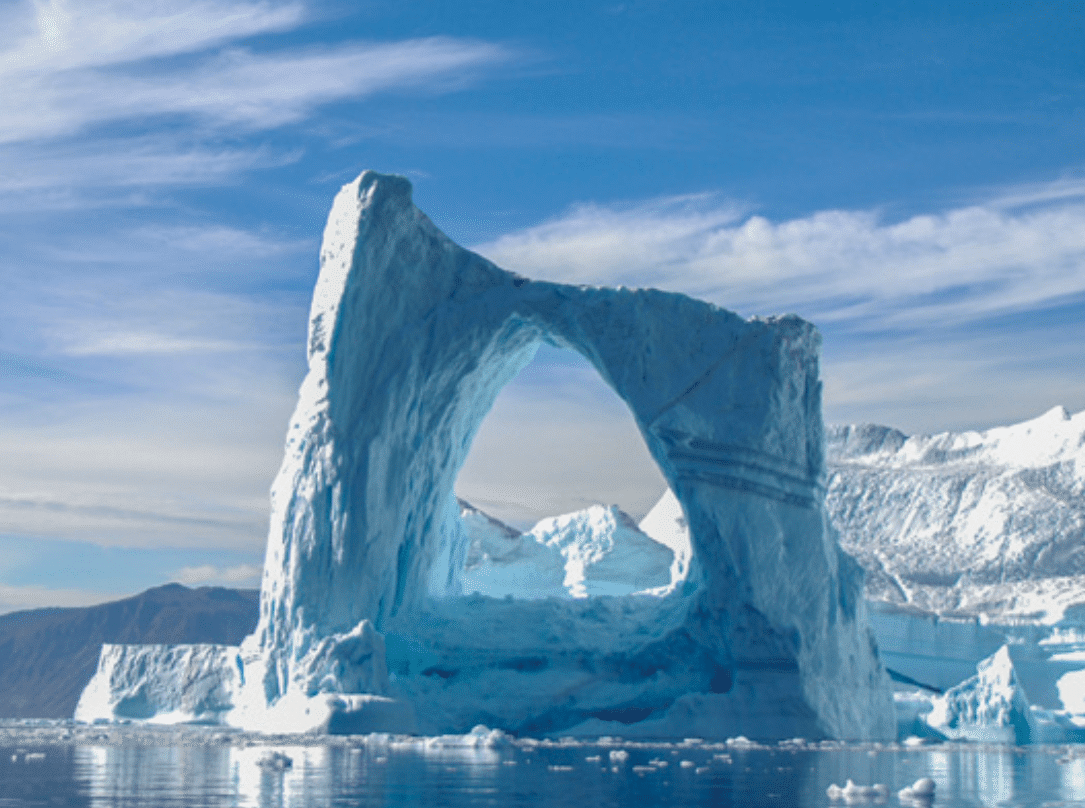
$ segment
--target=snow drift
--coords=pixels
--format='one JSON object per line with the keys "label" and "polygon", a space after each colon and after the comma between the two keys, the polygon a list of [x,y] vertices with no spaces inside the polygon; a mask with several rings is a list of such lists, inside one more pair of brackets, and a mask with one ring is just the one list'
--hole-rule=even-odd
{"label": "snow drift", "polygon": [[[258,627],[233,657],[239,673],[224,722],[255,729],[361,731],[377,723],[428,734],[463,732],[480,723],[514,732],[783,737],[887,738],[894,732],[890,695],[863,612],[860,568],[838,548],[823,505],[825,476],[818,368],[819,335],[796,316],[750,320],[688,297],[658,291],[580,287],[527,280],[455,245],[412,205],[407,180],[366,172],[338,193],[325,231],[309,326],[309,366],[275,483]],[[474,544],[452,487],[474,436],[502,387],[528,362],[542,342],[580,352],[626,403],[674,495],[656,522],[684,520],[689,548],[644,542],[613,510],[551,522],[523,551],[537,554],[538,569],[561,570],[524,597],[489,597],[471,571],[502,563],[500,529]],[[592,525],[609,519],[620,542],[610,546]],[[106,694],[98,699],[103,717],[117,717]],[[145,678],[176,676],[148,665]]]}

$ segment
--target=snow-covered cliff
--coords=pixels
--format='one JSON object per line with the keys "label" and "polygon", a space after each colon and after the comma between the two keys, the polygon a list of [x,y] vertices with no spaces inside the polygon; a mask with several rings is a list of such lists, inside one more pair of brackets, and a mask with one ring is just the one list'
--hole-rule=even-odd
{"label": "snow-covered cliff", "polygon": [[1069,609],[1085,600],[1085,411],[1073,416],[1058,406],[1034,420],[981,432],[944,433],[931,436],[908,436],[883,426],[841,426],[827,431],[827,507],[844,548],[867,570],[866,592],[869,599],[914,606],[931,612],[983,615],[989,620],[1029,620],[1054,624]]}

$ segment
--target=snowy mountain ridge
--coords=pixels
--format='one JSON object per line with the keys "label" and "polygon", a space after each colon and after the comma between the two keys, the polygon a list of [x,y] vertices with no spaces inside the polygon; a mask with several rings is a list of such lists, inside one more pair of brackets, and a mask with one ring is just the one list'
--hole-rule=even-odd
{"label": "snowy mountain ridge", "polygon": [[841,463],[851,462],[874,466],[933,466],[978,464],[1011,467],[1036,467],[1085,459],[1085,411],[1072,415],[1061,404],[1035,418],[1016,424],[981,431],[945,432],[932,435],[908,436],[894,428],[868,424],[828,427],[826,433],[828,456],[831,461]]}
{"label": "snowy mountain ridge", "polygon": [[1064,407],[1056,407],[1036,418],[1014,425],[979,431],[909,436],[888,427],[866,425],[827,428],[827,511],[840,533],[841,546],[867,570],[866,594],[871,600],[910,605],[932,612],[953,612],[1054,623],[1063,618],[1066,609],[1085,600],[1085,411],[1072,416]]}
{"label": "snowy mountain ridge", "polygon": [[669,490],[639,525],[617,506],[594,505],[572,513],[545,518],[522,534],[462,500],[458,500],[468,545],[463,591],[495,597],[540,598],[581,598],[600,595],[665,594],[685,580],[691,555],[690,538],[678,501]]}

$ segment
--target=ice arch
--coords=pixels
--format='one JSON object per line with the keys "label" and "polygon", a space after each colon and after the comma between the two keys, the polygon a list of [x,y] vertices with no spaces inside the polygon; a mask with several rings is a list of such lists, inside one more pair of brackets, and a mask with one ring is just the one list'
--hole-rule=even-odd
{"label": "ice arch", "polygon": [[[412,708],[421,731],[464,731],[477,721],[525,732],[603,727],[614,719],[652,734],[800,734],[858,738],[889,736],[893,732],[889,695],[861,609],[857,568],[838,548],[823,510],[823,442],[818,371],[819,335],[796,316],[747,320],[710,304],[662,291],[581,287],[527,280],[453,244],[414,206],[407,179],[366,172],[337,195],[324,235],[309,328],[309,366],[275,485],[258,631],[243,644],[245,722],[331,694],[377,693]],[[696,558],[684,590],[654,603],[595,603],[590,612],[554,603],[518,604],[457,597],[463,547],[452,488],[474,434],[499,392],[544,341],[579,352],[628,405],[653,457],[687,513]],[[332,698],[333,712],[364,714],[357,701]],[[428,596],[434,581],[449,600],[441,605]],[[476,693],[484,688],[498,695],[482,703]]]}
{"label": "ice arch", "polygon": [[[748,320],[704,302],[661,291],[582,287],[532,281],[504,270],[449,241],[412,203],[408,180],[366,172],[338,193],[324,235],[309,327],[309,366],[275,483],[258,628],[234,653],[218,647],[182,653],[108,647],[76,713],[79,718],[118,717],[126,698],[157,699],[153,712],[214,718],[253,729],[284,730],[463,732],[480,723],[516,732],[683,736],[890,738],[895,730],[889,689],[862,609],[860,568],[839,549],[823,508],[823,442],[818,371],[819,336],[813,326],[794,316]],[[475,432],[499,392],[544,341],[579,352],[628,406],[647,446],[686,514],[694,556],[686,583],[667,596],[523,601],[459,596],[465,545],[452,488]]]}

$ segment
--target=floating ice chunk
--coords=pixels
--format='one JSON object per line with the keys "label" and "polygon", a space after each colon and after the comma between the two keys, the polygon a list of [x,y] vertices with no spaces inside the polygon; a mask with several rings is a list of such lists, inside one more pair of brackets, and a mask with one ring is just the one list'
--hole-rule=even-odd
{"label": "floating ice chunk", "polygon": [[832,783],[826,790],[827,795],[833,802],[842,801],[849,804],[864,802],[882,802],[886,800],[889,792],[888,787],[883,784],[876,784],[868,786],[858,785],[848,778],[844,788]]}
{"label": "floating ice chunk", "polygon": [[620,764],[625,762],[628,760],[629,754],[626,750],[612,750],[609,754],[609,759],[612,763],[616,763]]}
{"label": "floating ice chunk", "polygon": [[910,786],[906,786],[898,791],[898,797],[902,804],[923,808],[933,802],[935,794],[935,782],[928,776],[917,780]]}

